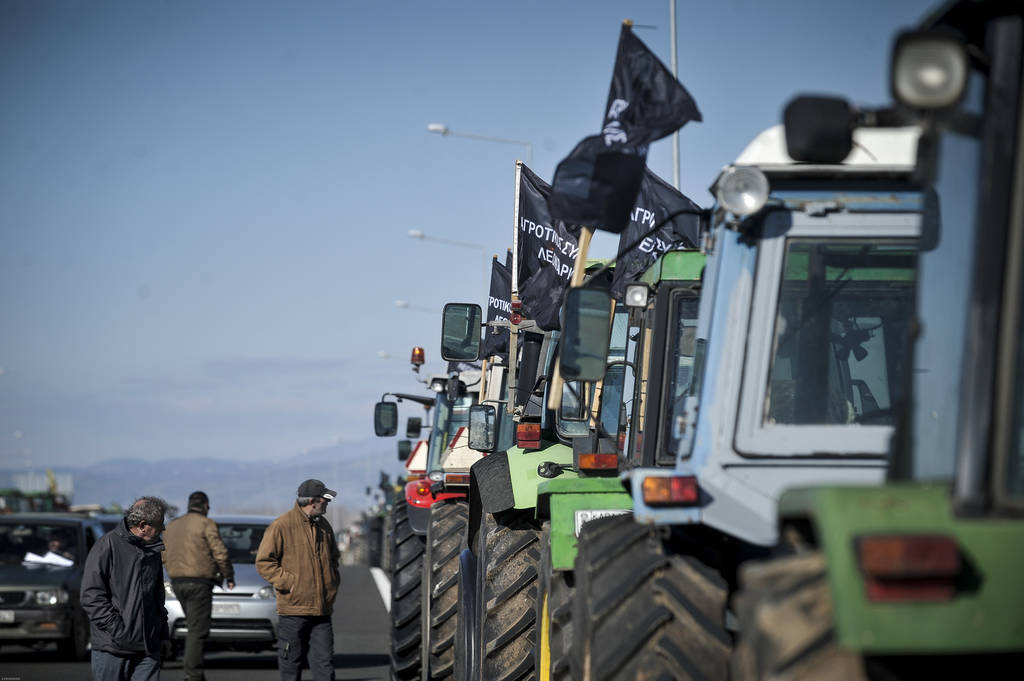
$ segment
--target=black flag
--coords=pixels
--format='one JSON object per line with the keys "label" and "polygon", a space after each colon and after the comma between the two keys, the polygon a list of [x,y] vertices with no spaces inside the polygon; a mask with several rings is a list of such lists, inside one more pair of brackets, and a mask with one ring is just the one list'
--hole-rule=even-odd
{"label": "black flag", "polygon": [[547,201],[552,187],[536,176],[526,165],[521,165],[518,214],[518,291],[527,317],[531,318],[544,330],[560,329],[559,313],[565,289],[571,279],[578,247],[578,229],[572,230],[561,220],[552,220]]}
{"label": "black flag", "polygon": [[601,134],[584,138],[556,168],[550,200],[551,215],[572,224],[579,224],[618,233],[625,229],[641,183],[649,144],[670,134],[692,119],[701,122],[702,118],[693,98],[660,61],[632,32],[630,26],[623,24]]}
{"label": "black flag", "polygon": [[[625,230],[621,231],[611,291],[615,298],[621,300],[626,283],[633,281],[663,253],[674,247],[697,248],[700,237],[700,207],[695,203],[648,169],[643,176],[638,197]],[[662,221],[666,221],[657,231],[641,240],[630,250],[624,251]],[[668,216],[680,213],[667,221]],[[692,211],[683,214],[679,211]]]}
{"label": "black flag", "polygon": [[[511,271],[510,267],[499,262],[497,258],[493,258],[490,287],[486,317],[486,322],[497,321],[508,321],[511,313]],[[488,357],[498,354],[507,361],[508,357],[509,331],[507,327],[503,328],[488,326],[485,331],[482,346],[482,357]]]}

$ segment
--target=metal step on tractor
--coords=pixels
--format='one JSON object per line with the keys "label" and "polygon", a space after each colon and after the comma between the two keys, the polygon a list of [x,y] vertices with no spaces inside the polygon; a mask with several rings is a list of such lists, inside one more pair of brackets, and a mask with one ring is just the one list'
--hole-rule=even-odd
{"label": "metal step on tractor", "polygon": [[[1019,677],[1024,655],[1024,408],[1022,333],[1024,270],[1024,59],[1024,23],[1018,2],[952,2],[935,9],[920,26],[897,37],[892,54],[891,79],[898,114],[923,126],[915,172],[934,197],[923,207],[927,238],[923,239],[913,320],[914,339],[904,375],[906,398],[893,404],[901,426],[892,443],[889,474],[883,486],[806,485],[785,492],[778,503],[776,524],[782,529],[771,559],[749,563],[741,571],[737,607],[739,641],[732,668],[737,681],[825,678],[841,681]],[[821,135],[833,138],[850,122],[840,113],[818,112]]]}
{"label": "metal step on tractor", "polygon": [[[776,505],[784,489],[805,483],[878,484],[884,475],[895,410],[903,398],[908,361],[907,337],[916,276],[916,257],[926,196],[913,175],[918,128],[859,129],[853,154],[820,149],[811,141],[803,148],[787,147],[781,125],[761,133],[712,185],[716,198],[704,244],[706,259],[696,325],[691,337],[664,325],[643,338],[670,360],[642,369],[632,407],[629,465],[621,475],[633,501],[633,514],[601,518],[582,526],[573,573],[571,677],[587,681],[651,677],[726,679],[736,631],[735,596],[739,569],[748,561],[768,555],[777,538]],[[609,307],[594,290],[565,311],[566,318],[582,318]],[[585,356],[602,354],[601,340],[584,333],[562,341]],[[561,370],[567,381],[580,376],[575,363],[562,361]],[[647,423],[656,412],[656,427]]]}

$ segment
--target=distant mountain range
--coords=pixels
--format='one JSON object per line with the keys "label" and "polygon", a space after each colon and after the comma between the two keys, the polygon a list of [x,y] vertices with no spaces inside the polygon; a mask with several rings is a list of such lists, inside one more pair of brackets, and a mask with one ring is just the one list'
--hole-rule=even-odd
{"label": "distant mountain range", "polygon": [[[392,481],[405,470],[397,459],[396,438],[373,438],[354,442],[345,442],[277,460],[247,461],[210,458],[186,458],[163,461],[132,459],[107,460],[89,466],[52,468],[55,475],[71,474],[74,487],[72,504],[128,505],[139,495],[158,495],[183,512],[190,492],[204,490],[211,499],[211,514],[247,513],[277,515],[291,507],[299,483],[308,478],[317,478],[339,493],[339,497],[329,510],[332,522],[338,530],[359,515],[359,511],[375,504],[372,494],[378,490],[382,471],[390,475]],[[14,486],[14,476],[26,472],[22,469],[0,468],[0,488]],[[367,486],[371,491],[371,497],[366,494]]]}

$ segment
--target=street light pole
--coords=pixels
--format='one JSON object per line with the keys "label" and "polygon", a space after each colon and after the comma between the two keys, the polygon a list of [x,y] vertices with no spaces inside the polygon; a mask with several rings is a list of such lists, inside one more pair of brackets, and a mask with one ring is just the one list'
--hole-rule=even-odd
{"label": "street light pole", "polygon": [[409,229],[407,233],[409,237],[422,240],[429,241],[476,250],[483,256],[482,283],[484,287],[484,293],[485,299],[489,294],[489,288],[487,274],[487,267],[488,261],[486,251],[483,246],[478,244],[430,236],[425,234],[422,230],[414,229]]}
{"label": "street light pole", "polygon": [[533,163],[532,158],[532,153],[533,145],[529,142],[505,138],[453,131],[447,125],[439,123],[431,123],[427,125],[427,131],[439,134],[443,136],[458,136],[472,139],[525,146],[527,151],[527,165],[532,168]]}
{"label": "street light pole", "polygon": [[[677,54],[676,13],[676,0],[669,0],[670,26],[670,36],[671,68],[673,77],[678,81]],[[673,134],[672,139],[673,161],[673,183],[676,190],[680,190],[680,166],[679,143],[679,134],[677,129]]]}

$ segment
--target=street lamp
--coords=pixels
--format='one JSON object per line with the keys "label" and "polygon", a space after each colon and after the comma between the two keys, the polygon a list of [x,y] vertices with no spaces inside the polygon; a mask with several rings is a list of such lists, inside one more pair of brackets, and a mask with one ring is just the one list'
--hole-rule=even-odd
{"label": "street lamp", "polygon": [[472,249],[479,251],[483,258],[482,283],[484,286],[485,296],[489,295],[489,284],[487,274],[487,269],[488,261],[486,251],[482,245],[478,244],[430,236],[418,229],[408,229],[407,234],[411,238],[427,241],[431,241],[448,245]]}
{"label": "street lamp", "polygon": [[472,139],[525,146],[527,151],[527,165],[532,168],[533,163],[532,158],[532,151],[533,147],[531,143],[523,141],[471,133],[464,133],[451,130],[447,125],[439,123],[429,123],[426,128],[428,132],[436,133],[445,136],[458,136]]}
{"label": "street lamp", "polygon": [[396,300],[394,303],[395,307],[401,309],[408,309],[421,311],[436,314],[437,310],[430,308],[411,304],[404,300]]}

